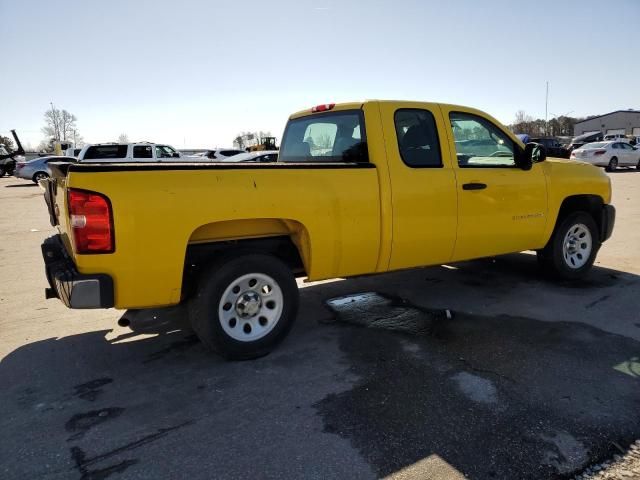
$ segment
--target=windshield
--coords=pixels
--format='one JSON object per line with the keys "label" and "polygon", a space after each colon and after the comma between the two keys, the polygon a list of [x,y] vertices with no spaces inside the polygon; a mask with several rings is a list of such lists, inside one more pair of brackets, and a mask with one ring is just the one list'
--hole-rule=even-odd
{"label": "windshield", "polygon": [[289,121],[284,134],[279,157],[280,162],[368,162],[368,155],[362,119],[362,112],[358,110],[345,111],[308,116]]}
{"label": "windshield", "polygon": [[608,142],[596,142],[592,143],[588,143],[581,147],[583,149],[593,149],[602,148],[608,145]]}

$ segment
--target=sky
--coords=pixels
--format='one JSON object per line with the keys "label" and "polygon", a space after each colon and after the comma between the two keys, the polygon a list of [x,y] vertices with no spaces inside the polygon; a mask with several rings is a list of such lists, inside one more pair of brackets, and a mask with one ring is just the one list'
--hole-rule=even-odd
{"label": "sky", "polygon": [[43,114],[51,103],[76,115],[79,132],[88,143],[114,141],[124,132],[131,140],[173,144],[177,148],[208,148],[229,146],[240,131],[270,131],[280,139],[289,114],[321,103],[375,99],[402,99],[454,103],[476,107],[491,114],[504,123],[511,123],[518,109],[541,119],[545,114],[545,85],[549,82],[548,118],[565,114],[584,116],[640,106],[640,0],[576,1],[440,0],[284,0],[262,1],[148,0],[0,0],[0,47],[4,61],[0,68],[0,134],[5,135],[14,127],[24,142],[36,146],[42,139]]}

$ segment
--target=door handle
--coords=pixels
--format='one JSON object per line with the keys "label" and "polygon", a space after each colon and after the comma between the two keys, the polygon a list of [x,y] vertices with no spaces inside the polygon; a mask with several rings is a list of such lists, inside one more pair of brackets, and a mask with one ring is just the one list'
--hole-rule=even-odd
{"label": "door handle", "polygon": [[463,190],[482,190],[487,188],[487,185],[484,183],[467,183],[462,185]]}

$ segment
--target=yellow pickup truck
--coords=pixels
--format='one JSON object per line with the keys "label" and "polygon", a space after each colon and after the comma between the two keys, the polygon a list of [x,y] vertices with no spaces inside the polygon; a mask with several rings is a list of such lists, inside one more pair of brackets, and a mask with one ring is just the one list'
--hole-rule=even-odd
{"label": "yellow pickup truck", "polygon": [[578,161],[545,158],[544,148],[536,144],[522,144],[511,132],[488,114],[468,107],[410,101],[367,101],[355,103],[321,105],[293,114],[286,126],[277,163],[71,163],[55,165],[45,193],[51,219],[61,233],[46,240],[42,247],[50,287],[46,293],[73,308],[140,308],[166,306],[187,302],[192,326],[205,345],[229,358],[250,358],[266,354],[286,335],[295,318],[299,299],[295,276],[305,276],[310,281],[392,271],[536,249],[543,269],[570,280],[584,276],[591,267],[600,245],[611,235],[615,218],[609,178],[600,169]]}

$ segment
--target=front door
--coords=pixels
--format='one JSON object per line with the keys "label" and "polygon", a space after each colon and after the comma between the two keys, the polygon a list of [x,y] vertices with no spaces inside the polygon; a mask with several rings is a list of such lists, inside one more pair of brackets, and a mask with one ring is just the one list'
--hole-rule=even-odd
{"label": "front door", "polygon": [[488,118],[475,111],[443,106],[443,115],[451,122],[452,134],[449,145],[453,155],[457,184],[458,214],[457,240],[453,260],[463,260],[539,248],[547,220],[547,201],[546,182],[542,164],[534,164],[531,170],[525,171],[515,165],[515,149],[523,149],[515,140]]}

